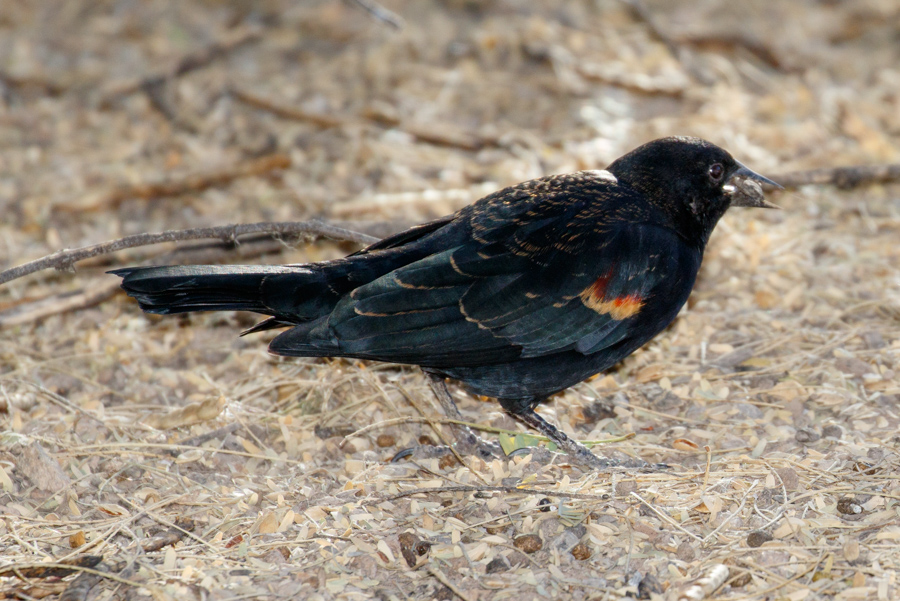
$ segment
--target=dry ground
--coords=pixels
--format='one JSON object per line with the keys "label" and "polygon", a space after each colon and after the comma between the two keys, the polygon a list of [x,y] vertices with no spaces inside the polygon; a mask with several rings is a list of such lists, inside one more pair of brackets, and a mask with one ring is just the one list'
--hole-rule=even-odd
{"label": "dry ground", "polygon": [[[0,287],[0,564],[20,569],[0,571],[0,591],[9,598],[238,599],[294,596],[311,599],[602,599],[635,596],[677,599],[702,577],[725,575],[728,583],[707,595],[721,599],[896,599],[900,594],[898,415],[900,348],[900,186],[876,185],[847,190],[815,185],[772,196],[784,211],[734,210],[716,230],[690,305],[667,332],[608,375],[560,394],[541,411],[583,440],[635,435],[601,450],[670,464],[658,473],[589,474],[540,454],[506,462],[388,461],[401,450],[441,436],[424,418],[439,415],[417,370],[339,360],[285,361],[265,354],[265,336],[235,337],[251,317],[231,314],[159,319],[142,315],[103,270],[144,261],[301,262],[338,256],[357,247],[332,241],[248,242],[232,250],[215,245],[167,256],[175,246],[139,248],[83,262],[75,273],[46,271]],[[204,225],[325,218],[381,232],[451,211],[503,185],[549,173],[600,167],[643,141],[672,133],[707,137],[768,176],[813,167],[899,162],[900,148],[900,10],[893,0],[650,2],[637,11],[618,1],[383,0],[405,23],[400,30],[340,0],[219,2],[5,1],[0,14],[0,267],[129,234]],[[516,429],[495,404],[457,393],[465,417],[482,424]],[[60,578],[26,566],[74,559],[96,571]]]}

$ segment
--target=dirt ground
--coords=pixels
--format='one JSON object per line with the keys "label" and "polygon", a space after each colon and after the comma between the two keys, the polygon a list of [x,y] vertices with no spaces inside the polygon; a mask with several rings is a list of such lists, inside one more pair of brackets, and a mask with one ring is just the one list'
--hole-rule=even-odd
{"label": "dirt ground", "polygon": [[[118,266],[171,262],[304,262],[342,256],[359,244],[302,237],[145,246],[88,259],[72,270],[47,270],[0,285],[0,595],[17,599],[620,599],[895,599],[900,597],[900,437],[900,184],[809,185],[769,195],[783,211],[733,210],[714,232],[692,300],[671,328],[611,372],[559,394],[539,410],[581,440],[623,438],[594,451],[670,465],[656,472],[587,473],[544,451],[503,461],[390,458],[417,444],[437,444],[450,433],[417,369],[344,360],[285,360],[266,354],[267,335],[236,337],[255,317],[236,313],[160,318],[143,315],[105,271]],[[6,0],[0,14],[0,268],[132,234],[236,223],[324,220],[377,236],[451,211],[505,185],[547,174],[602,167],[642,142],[673,133],[705,137],[770,178],[807,168],[900,163],[900,5],[894,0],[644,2],[520,0],[247,1]],[[495,404],[453,389],[466,420],[494,428],[521,431]]]}

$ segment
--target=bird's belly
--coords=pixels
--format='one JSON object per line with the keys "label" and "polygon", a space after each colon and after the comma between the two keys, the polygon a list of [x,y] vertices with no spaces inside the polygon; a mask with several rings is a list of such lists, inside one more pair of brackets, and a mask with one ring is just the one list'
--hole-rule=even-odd
{"label": "bird's belly", "polygon": [[583,355],[573,350],[548,356],[517,360],[513,362],[478,366],[443,368],[434,370],[458,380],[472,393],[501,399],[515,399],[525,401],[544,398],[580,382],[613,366],[637,348],[629,344],[606,352],[589,355]]}

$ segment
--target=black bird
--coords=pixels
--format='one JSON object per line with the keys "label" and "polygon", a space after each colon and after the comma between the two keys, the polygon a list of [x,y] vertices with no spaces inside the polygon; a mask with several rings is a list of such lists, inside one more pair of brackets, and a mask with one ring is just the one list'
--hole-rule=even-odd
{"label": "black bird", "polygon": [[174,266],[125,268],[110,272],[123,277],[122,286],[149,313],[167,314],[216,310],[244,310],[272,316],[244,333],[289,326],[268,345],[273,354],[300,357],[347,357],[420,365],[429,375],[446,411],[456,411],[442,379],[456,378],[474,393],[496,398],[508,413],[551,438],[578,461],[599,469],[610,465],[542,419],[534,410],[542,400],[618,363],[669,325],[686,302],[700,267],[703,251],[714,226],[730,206],[775,207],[765,200],[759,183],[778,185],[740,165],[727,151],[697,138],[673,137],[649,142],[613,162],[608,168],[539,178],[500,190],[451,215],[404,231],[339,260],[302,265],[266,266]]}

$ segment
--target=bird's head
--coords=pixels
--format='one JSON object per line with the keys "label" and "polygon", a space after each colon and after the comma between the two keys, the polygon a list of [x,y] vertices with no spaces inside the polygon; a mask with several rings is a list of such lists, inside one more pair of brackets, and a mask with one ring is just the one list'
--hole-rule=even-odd
{"label": "bird's head", "polygon": [[704,244],[716,223],[729,207],[737,206],[744,207],[779,208],[765,200],[761,183],[780,188],[778,184],[752,171],[734,159],[728,152],[705,140],[689,137],[670,137],[656,140],[643,145],[615,161],[606,169],[615,175],[620,185],[626,185],[644,194],[648,200],[670,216],[680,233],[685,234],[689,232],[699,236]]}

